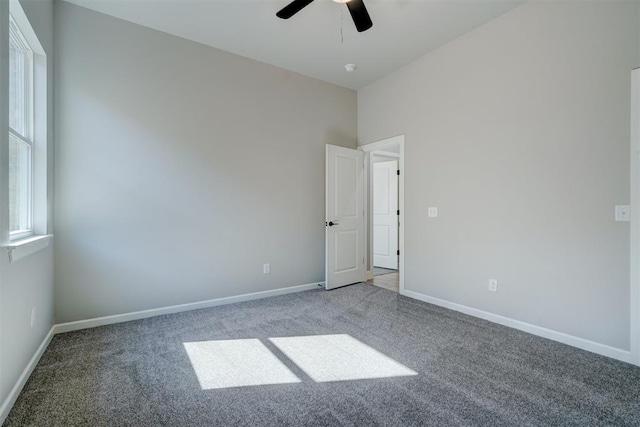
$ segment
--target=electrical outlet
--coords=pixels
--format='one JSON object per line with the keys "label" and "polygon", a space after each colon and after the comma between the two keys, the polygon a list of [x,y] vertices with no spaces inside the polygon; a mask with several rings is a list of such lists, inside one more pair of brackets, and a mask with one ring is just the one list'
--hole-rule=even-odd
{"label": "electrical outlet", "polygon": [[428,210],[428,217],[430,218],[434,218],[438,217],[438,208],[436,207],[429,207]]}
{"label": "electrical outlet", "polygon": [[615,221],[627,222],[630,221],[630,206],[628,205],[616,205],[615,208]]}
{"label": "electrical outlet", "polygon": [[265,263],[263,266],[263,274],[270,274],[270,265],[269,263]]}
{"label": "electrical outlet", "polygon": [[489,291],[493,292],[497,292],[498,290],[498,281],[495,279],[489,279],[488,288]]}
{"label": "electrical outlet", "polygon": [[31,311],[30,322],[31,328],[33,328],[35,324],[36,316],[36,307],[33,307]]}

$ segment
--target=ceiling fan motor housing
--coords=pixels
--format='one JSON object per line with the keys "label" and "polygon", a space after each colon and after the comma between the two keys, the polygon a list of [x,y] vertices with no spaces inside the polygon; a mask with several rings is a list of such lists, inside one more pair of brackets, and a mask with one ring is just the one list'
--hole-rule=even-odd
{"label": "ceiling fan motor housing", "polygon": [[[372,27],[373,23],[364,4],[363,0],[332,0],[337,3],[345,3],[348,8],[358,32],[362,32],[367,30]],[[276,16],[282,19],[288,19],[310,4],[314,0],[294,0],[276,13]]]}

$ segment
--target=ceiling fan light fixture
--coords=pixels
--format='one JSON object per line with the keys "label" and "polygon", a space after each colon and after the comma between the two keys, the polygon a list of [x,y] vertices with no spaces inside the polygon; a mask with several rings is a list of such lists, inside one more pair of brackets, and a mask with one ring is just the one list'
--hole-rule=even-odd
{"label": "ceiling fan light fixture", "polygon": [[[364,4],[364,0],[332,0],[337,3],[346,4],[358,32],[362,32],[367,30],[372,27],[373,23]],[[276,13],[276,16],[282,19],[288,19],[300,11],[315,0],[294,0]]]}

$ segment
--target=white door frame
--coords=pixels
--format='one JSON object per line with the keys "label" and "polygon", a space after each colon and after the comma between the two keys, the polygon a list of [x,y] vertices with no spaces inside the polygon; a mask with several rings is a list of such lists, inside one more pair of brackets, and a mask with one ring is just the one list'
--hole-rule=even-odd
{"label": "white door frame", "polygon": [[631,148],[630,153],[631,161],[630,206],[631,204],[630,231],[630,322],[630,349],[631,363],[640,366],[640,67],[632,70],[631,95]]}
{"label": "white door frame", "polygon": [[[398,268],[399,272],[399,294],[404,295],[405,286],[404,286],[405,232],[405,222],[404,218],[405,210],[405,169],[404,144],[405,136],[404,134],[360,146],[357,148],[365,153],[365,205],[366,209],[365,218],[365,227],[368,231],[365,234],[365,247],[368,247],[368,254],[366,278],[368,280],[373,277],[373,247],[370,243],[373,233],[373,222],[370,218],[372,210],[372,181],[371,176],[373,168],[373,152],[380,152],[385,155],[393,154],[398,155],[398,160],[400,173],[399,178],[399,192],[398,209],[400,210],[399,221],[399,232],[398,247],[400,252]],[[385,149],[394,144],[398,144],[400,148],[400,153],[384,153]]]}

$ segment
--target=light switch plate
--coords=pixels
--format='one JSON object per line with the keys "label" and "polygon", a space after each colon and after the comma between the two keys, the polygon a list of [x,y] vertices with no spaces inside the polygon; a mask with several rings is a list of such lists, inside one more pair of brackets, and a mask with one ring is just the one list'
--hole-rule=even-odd
{"label": "light switch plate", "polygon": [[628,205],[616,205],[615,208],[615,221],[619,221],[626,222],[630,221],[630,206]]}
{"label": "light switch plate", "polygon": [[434,218],[438,217],[438,208],[436,207],[429,207],[428,210],[428,217],[430,218]]}

